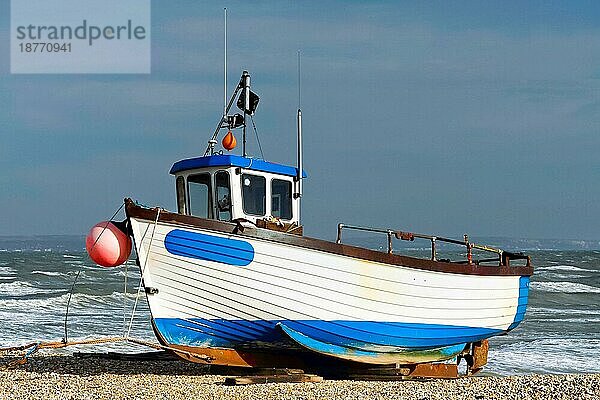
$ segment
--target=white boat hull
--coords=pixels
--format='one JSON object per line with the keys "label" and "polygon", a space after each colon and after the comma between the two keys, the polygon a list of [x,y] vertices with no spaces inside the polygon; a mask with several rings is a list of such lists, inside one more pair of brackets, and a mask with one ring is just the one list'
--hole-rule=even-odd
{"label": "white boat hull", "polygon": [[129,216],[131,227],[147,293],[154,325],[161,339],[170,345],[201,349],[208,348],[236,349],[242,346],[281,343],[292,331],[301,334],[294,339],[301,345],[315,351],[356,361],[379,364],[431,362],[455,357],[466,345],[513,329],[523,318],[527,301],[529,276],[484,275],[442,272],[378,262],[246,235],[220,232],[213,229]]}

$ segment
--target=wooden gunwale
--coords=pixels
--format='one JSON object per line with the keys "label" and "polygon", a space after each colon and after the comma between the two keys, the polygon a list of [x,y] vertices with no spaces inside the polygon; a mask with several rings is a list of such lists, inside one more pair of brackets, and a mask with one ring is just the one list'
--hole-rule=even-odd
{"label": "wooden gunwale", "polygon": [[[334,254],[346,256],[368,261],[423,270],[447,273],[488,276],[531,276],[533,272],[533,266],[495,266],[468,264],[461,264],[410,257],[396,254],[385,253],[374,250],[336,243],[318,239],[279,232],[261,228],[243,229],[239,224],[207,219],[160,210],[159,222],[181,225],[210,230],[228,234],[234,234],[238,236],[259,239]],[[150,221],[156,221],[157,208],[148,208],[137,205],[128,197],[125,201],[126,214],[128,218],[138,218]]]}

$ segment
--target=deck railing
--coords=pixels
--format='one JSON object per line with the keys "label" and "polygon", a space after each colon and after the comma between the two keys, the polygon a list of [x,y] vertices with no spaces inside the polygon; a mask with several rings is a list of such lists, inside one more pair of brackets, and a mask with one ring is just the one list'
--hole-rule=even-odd
{"label": "deck railing", "polygon": [[[387,236],[387,250],[388,254],[393,254],[393,238],[408,241],[414,241],[415,239],[424,239],[430,241],[431,247],[431,260],[438,261],[437,254],[436,243],[440,242],[458,245],[466,247],[466,260],[462,261],[453,261],[459,263],[477,264],[491,262],[498,262],[498,266],[510,266],[510,260],[526,260],[528,267],[530,264],[530,257],[521,253],[510,252],[484,245],[473,243],[469,241],[468,235],[464,234],[464,241],[437,236],[413,233],[389,229],[376,228],[352,225],[340,223],[338,225],[336,243],[342,244],[342,233],[343,229],[386,234]],[[494,253],[498,256],[492,258],[473,260],[473,249],[479,250],[485,252]]]}

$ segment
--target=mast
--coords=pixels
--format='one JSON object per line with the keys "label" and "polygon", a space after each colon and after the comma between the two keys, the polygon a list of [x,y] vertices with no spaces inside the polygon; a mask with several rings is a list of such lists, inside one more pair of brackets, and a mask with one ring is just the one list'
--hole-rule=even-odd
{"label": "mast", "polygon": [[251,82],[249,73],[247,71],[243,71],[242,78],[244,101],[244,109],[243,116],[244,114],[243,135],[243,145],[242,149],[243,157],[247,157],[246,148],[246,125],[247,127],[246,120],[246,115],[251,112],[250,109],[250,86]]}
{"label": "mast", "polygon": [[302,113],[300,109],[298,109],[297,114],[297,149],[298,165],[297,172],[297,176],[298,190],[295,195],[298,199],[298,221],[300,225],[301,206],[302,188],[302,180],[303,178],[302,173],[303,169],[302,156]]}
{"label": "mast", "polygon": [[297,165],[298,163],[297,172],[297,193],[295,193],[295,196],[298,200],[298,224],[300,224],[301,210],[302,185],[303,173],[302,141],[302,119],[300,89],[300,51],[298,51],[298,99],[297,122]]}

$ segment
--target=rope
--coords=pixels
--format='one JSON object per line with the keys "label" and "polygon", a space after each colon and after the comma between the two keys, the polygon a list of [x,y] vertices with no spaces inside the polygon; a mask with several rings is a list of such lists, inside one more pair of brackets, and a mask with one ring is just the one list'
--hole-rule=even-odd
{"label": "rope", "polygon": [[[58,349],[76,345],[95,345],[108,343],[125,342],[141,345],[159,350],[167,350],[209,363],[214,359],[206,355],[193,353],[188,351],[174,348],[168,346],[130,337],[131,330],[143,282],[144,273],[146,269],[153,240],[157,225],[159,220],[161,209],[157,207],[157,213],[152,232],[148,249],[143,267],[141,270],[141,275],[137,293],[126,335],[123,337],[111,337],[68,342],[67,330],[68,310],[71,298],[75,284],[82,270],[80,269],[74,280],[70,291],[65,315],[64,332],[65,334],[63,340],[51,342],[35,342],[23,345],[4,348],[0,348],[0,354],[6,354],[28,350],[17,359],[0,366],[0,370],[9,369],[15,366],[27,363],[28,359],[41,349]],[[125,271],[124,327],[125,329],[125,313],[127,294],[127,265]],[[101,236],[108,227],[107,223],[90,250],[94,248]],[[119,207],[108,222],[112,220],[124,206],[124,204]]]}
{"label": "rope", "polygon": [[0,365],[0,370],[9,369],[18,365],[24,365],[32,355],[43,349],[59,349],[76,345],[95,345],[109,343],[126,342],[153,348],[157,350],[166,350],[185,355],[192,358],[196,358],[205,362],[209,363],[214,359],[209,356],[194,353],[184,350],[173,348],[166,346],[135,338],[121,337],[110,337],[103,338],[74,341],[67,343],[62,341],[46,342],[35,342],[24,345],[5,348],[0,348],[0,354],[5,354],[30,349],[17,359],[9,362],[4,365]]}
{"label": "rope", "polygon": [[128,270],[128,265],[126,261],[125,266],[124,289],[123,310],[123,334],[125,334],[126,328],[127,327],[126,322],[126,317],[127,297],[128,292],[127,290]]}
{"label": "rope", "polygon": [[[140,295],[140,293],[143,282],[144,275],[148,261],[151,250],[153,239],[155,233],[159,218],[161,209],[157,207],[157,213],[152,233],[150,239],[150,241],[146,255],[143,267],[141,269],[140,279],[136,296],[135,302],[133,307],[128,329],[125,337],[129,338],[132,327],[133,321]],[[140,242],[140,249],[142,245]]]}
{"label": "rope", "polygon": [[[84,268],[80,268],[76,275],[71,287],[66,307],[64,322],[64,335],[63,342],[66,343],[68,342],[68,321],[69,307],[73,293],[74,288],[77,281],[83,269]],[[91,251],[95,247],[103,233],[104,233],[108,226],[108,225],[121,210],[125,204],[124,202],[114,213],[110,219],[107,222],[99,235],[94,242],[90,250]]]}
{"label": "rope", "polygon": [[253,127],[257,140],[257,141],[261,155],[261,157],[264,161],[264,156],[261,144],[256,127],[255,123],[254,122],[253,117],[251,114],[250,116]]}

